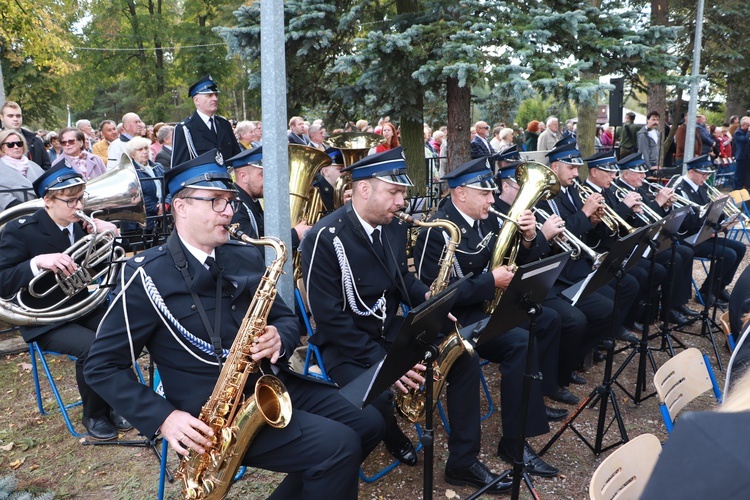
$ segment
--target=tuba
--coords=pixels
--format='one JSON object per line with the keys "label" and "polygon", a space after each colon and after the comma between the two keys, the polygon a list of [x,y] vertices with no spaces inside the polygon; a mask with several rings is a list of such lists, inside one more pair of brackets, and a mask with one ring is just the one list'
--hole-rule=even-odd
{"label": "tuba", "polygon": [[[39,325],[70,321],[86,315],[100,305],[115,287],[119,268],[112,265],[125,259],[125,251],[115,244],[116,237],[111,231],[97,232],[94,216],[107,220],[126,220],[145,224],[146,215],[140,183],[137,174],[128,157],[123,154],[123,159],[115,168],[87,183],[86,190],[88,194],[83,211],[75,212],[78,218],[89,223],[94,229],[93,233],[81,238],[65,251],[78,265],[76,272],[69,276],[47,270],[34,277],[26,288],[22,289],[10,299],[0,299],[0,319],[16,325]],[[0,225],[22,216],[30,214],[45,206],[42,198],[20,204],[0,213]],[[81,300],[78,293],[98,281],[97,288]]]}
{"label": "tuba", "polygon": [[226,228],[233,236],[251,244],[270,246],[275,250],[276,256],[262,278],[249,307],[211,396],[201,410],[199,418],[214,430],[212,447],[201,455],[192,450],[180,463],[178,473],[182,481],[182,494],[185,499],[220,499],[225,497],[244,456],[254,438],[266,423],[276,428],[284,428],[289,423],[292,413],[292,405],[290,397],[282,382],[274,376],[263,374],[256,382],[253,395],[243,401],[243,390],[250,375],[258,371],[260,364],[251,359],[250,348],[264,330],[269,312],[276,296],[276,285],[287,257],[286,245],[276,238],[251,239],[234,225]]}
{"label": "tuba", "polygon": [[[325,140],[325,144],[341,151],[344,161],[344,168],[348,167],[365,157],[370,149],[384,143],[386,139],[378,134],[363,132],[350,132],[335,134]],[[351,189],[351,174],[345,173],[339,177],[334,188],[334,207],[339,208],[344,205],[345,190]]]}
{"label": "tuba", "polygon": [[[306,221],[308,225],[312,226],[319,220],[323,210],[323,203],[318,189],[312,186],[313,178],[322,168],[331,164],[332,160],[328,155],[317,149],[306,146],[294,144],[289,144],[290,182],[289,186],[290,198],[290,212],[291,226],[294,227],[302,220]],[[294,282],[301,278],[301,256],[298,251],[293,257]]]}
{"label": "tuba", "polygon": [[[506,218],[513,222],[503,224],[497,238],[489,266],[489,271],[503,265],[515,267],[515,261],[519,243],[516,222],[522,212],[529,209],[542,199],[548,199],[556,196],[560,188],[559,180],[554,172],[548,167],[540,163],[531,161],[524,163],[517,167],[516,178],[519,188],[517,196]],[[493,300],[487,301],[485,305],[485,311],[488,315],[493,313],[504,291],[497,289]]]}
{"label": "tuba", "polygon": [[[453,222],[442,219],[438,219],[428,222],[417,221],[403,212],[399,212],[395,215],[402,221],[421,227],[439,227],[445,229],[450,236],[450,241],[444,246],[439,261],[439,274],[430,286],[430,295],[434,296],[446,288],[450,279],[450,271],[453,265],[455,251],[461,240],[459,229]],[[465,353],[472,355],[474,351],[473,346],[461,336],[456,327],[443,341],[438,348],[438,354],[433,372],[434,395],[432,412],[436,405],[450,369],[456,360]],[[398,391],[395,396],[395,402],[398,412],[412,423],[423,423],[426,418],[426,403],[424,391],[410,388],[407,393]],[[426,364],[428,360],[423,360],[421,364]]]}

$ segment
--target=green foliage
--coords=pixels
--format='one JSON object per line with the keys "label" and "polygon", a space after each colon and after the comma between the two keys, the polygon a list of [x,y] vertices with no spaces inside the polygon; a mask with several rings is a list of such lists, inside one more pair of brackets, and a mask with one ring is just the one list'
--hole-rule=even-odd
{"label": "green foliage", "polygon": [[15,491],[18,485],[18,481],[13,474],[0,477],[0,500],[51,500],[54,498],[54,494],[50,493],[46,493],[36,496],[31,493],[22,491]]}

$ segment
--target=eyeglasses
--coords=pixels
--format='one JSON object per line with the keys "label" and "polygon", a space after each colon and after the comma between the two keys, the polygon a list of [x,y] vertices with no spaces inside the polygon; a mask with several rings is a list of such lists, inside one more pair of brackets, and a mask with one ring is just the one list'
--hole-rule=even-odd
{"label": "eyeglasses", "polygon": [[225,198],[218,197],[214,198],[190,196],[186,196],[182,198],[193,199],[211,202],[212,209],[214,212],[221,213],[225,211],[227,205],[231,206],[232,212],[237,212],[238,208],[239,208],[240,200],[234,199],[229,200]]}
{"label": "eyeglasses", "polygon": [[23,148],[24,144],[23,141],[10,141],[8,142],[4,142],[3,145],[8,147],[9,148],[15,148],[13,147]]}
{"label": "eyeglasses", "polygon": [[478,128],[483,129],[487,129],[487,130],[491,127],[487,126],[481,126]]}
{"label": "eyeglasses", "polygon": [[60,140],[60,144],[64,146],[72,145],[77,144],[75,143],[79,141],[76,139],[72,139],[74,140]]}
{"label": "eyeglasses", "polygon": [[76,208],[79,203],[84,204],[85,206],[85,202],[89,196],[87,192],[83,192],[85,193],[81,196],[76,198],[66,199],[55,197],[66,204],[68,208]]}

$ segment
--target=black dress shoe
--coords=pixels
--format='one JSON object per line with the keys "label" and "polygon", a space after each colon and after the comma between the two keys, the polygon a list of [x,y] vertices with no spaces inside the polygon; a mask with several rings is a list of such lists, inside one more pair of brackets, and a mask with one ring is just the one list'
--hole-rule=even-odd
{"label": "black dress shoe", "polygon": [[[478,460],[474,464],[466,468],[458,469],[445,468],[445,480],[448,484],[457,485],[470,485],[479,488],[481,488],[497,479],[498,475],[493,473],[483,464]],[[497,494],[506,492],[510,490],[512,486],[512,481],[507,475],[504,479],[496,483],[494,487],[485,492],[489,494]]]}
{"label": "black dress shoe", "polygon": [[[523,457],[524,467],[529,474],[544,477],[549,477],[556,476],[560,471],[555,467],[547,463],[537,455],[528,442],[524,443]],[[511,440],[506,440],[503,437],[498,444],[498,456],[507,462],[513,463],[513,457],[515,454],[515,443]]]}
{"label": "black dress shoe", "polygon": [[729,302],[731,298],[730,292],[725,288],[718,293],[718,299],[725,302]]}
{"label": "black dress shoe", "polygon": [[571,383],[578,385],[583,385],[587,384],[587,380],[582,376],[576,372],[572,372],[569,378]]}
{"label": "black dress shoe", "polygon": [[673,323],[679,326],[685,325],[691,321],[689,318],[682,314],[676,309],[670,309],[668,317],[670,323]]}
{"label": "black dress shoe", "polygon": [[567,409],[559,409],[545,406],[546,415],[548,422],[554,422],[561,421],[568,417],[569,413]]}
{"label": "black dress shoe", "polygon": [[616,339],[630,343],[637,343],[641,340],[633,333],[624,327],[617,330]]}
{"label": "black dress shoe", "polygon": [[84,415],[82,419],[83,426],[85,427],[89,435],[93,439],[106,441],[116,439],[118,436],[118,432],[109,420],[105,415],[98,417],[90,418]]}
{"label": "black dress shoe", "polygon": [[673,309],[675,309],[685,316],[690,317],[697,317],[700,315],[699,311],[694,310],[689,307],[685,304],[682,305],[677,307]]}
{"label": "black dress shoe", "polygon": [[118,431],[122,431],[124,432],[133,429],[133,426],[121,415],[113,409],[110,409],[109,414],[109,419],[112,424]]}
{"label": "black dress shoe", "polygon": [[710,307],[715,305],[723,309],[728,306],[728,302],[716,297],[712,294],[702,294],[703,299],[705,304],[706,304]]}
{"label": "black dress shoe", "polygon": [[397,444],[386,444],[386,448],[390,454],[402,463],[406,465],[413,466],[417,464],[417,454],[415,449],[410,440],[403,435],[403,440]]}
{"label": "black dress shoe", "polygon": [[556,391],[550,394],[546,394],[546,396],[555,401],[564,403],[569,404],[576,404],[580,402],[580,399],[566,388],[562,387],[558,387]]}

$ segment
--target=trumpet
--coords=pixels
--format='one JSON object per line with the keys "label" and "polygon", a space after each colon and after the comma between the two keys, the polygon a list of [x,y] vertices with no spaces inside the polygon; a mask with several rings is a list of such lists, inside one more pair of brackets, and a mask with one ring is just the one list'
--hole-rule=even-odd
{"label": "trumpet", "polygon": [[[672,196],[675,201],[673,204],[678,207],[689,206],[693,208],[698,214],[700,218],[703,218],[706,214],[709,204],[701,205],[692,201],[687,198],[677,194],[676,189]],[[683,176],[676,175],[671,178],[666,187],[673,188],[679,183]],[[649,186],[650,192],[654,193],[658,193],[658,190],[663,188],[659,185],[645,181],[643,182]]]}
{"label": "trumpet", "polygon": [[[598,269],[608,254],[608,252],[600,253],[596,252],[584,243],[571,232],[567,229],[563,229],[563,233],[564,237],[559,235],[555,236],[551,241],[557,245],[562,251],[571,253],[571,259],[578,260],[583,253],[593,261],[592,270]],[[540,216],[546,221],[551,215],[541,208],[532,207],[532,211]],[[542,224],[537,222],[537,227],[541,232]]]}
{"label": "trumpet", "polygon": [[[633,232],[637,229],[628,224],[625,220],[620,217],[613,208],[608,205],[602,200],[599,217],[611,232],[613,236],[618,236],[620,228],[621,228],[629,234]],[[594,193],[589,187],[582,185],[577,179],[573,179],[576,185],[584,202]]]}
{"label": "trumpet", "polygon": [[[735,205],[734,200],[730,200],[724,205],[723,212],[728,217],[737,216],[743,225],[748,224],[750,220],[746,214]],[[709,198],[712,202],[726,195],[713,186],[706,184]]]}
{"label": "trumpet", "polygon": [[[639,202],[641,205],[642,212],[633,212],[637,217],[647,225],[649,225],[660,220],[662,217],[652,209],[641,199]],[[622,202],[630,191],[614,183],[612,185],[615,189],[615,194],[618,200]]]}

